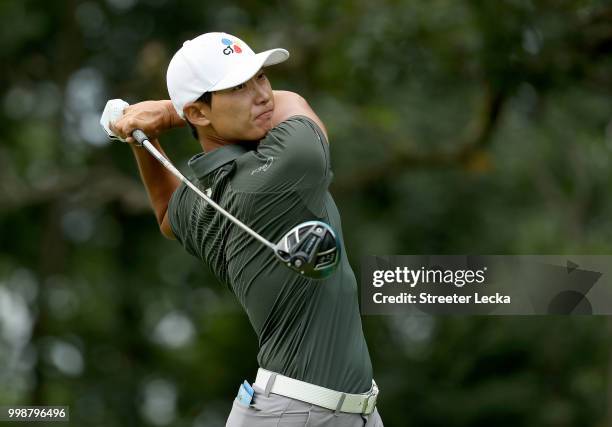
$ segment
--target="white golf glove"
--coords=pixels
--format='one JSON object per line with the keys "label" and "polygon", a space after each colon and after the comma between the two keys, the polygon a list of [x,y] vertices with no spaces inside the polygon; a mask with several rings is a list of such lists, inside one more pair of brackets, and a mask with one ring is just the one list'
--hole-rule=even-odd
{"label": "white golf glove", "polygon": [[123,115],[124,109],[130,105],[128,103],[120,99],[110,99],[107,103],[100,119],[100,123],[109,137],[109,138],[113,139],[117,139],[125,142],[125,140],[119,137],[112,132],[109,125],[119,120]]}

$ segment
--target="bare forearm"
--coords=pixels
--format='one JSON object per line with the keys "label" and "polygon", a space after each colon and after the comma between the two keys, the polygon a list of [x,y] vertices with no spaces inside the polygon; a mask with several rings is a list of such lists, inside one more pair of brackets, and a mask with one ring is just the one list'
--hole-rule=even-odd
{"label": "bare forearm", "polygon": [[[173,193],[180,183],[180,180],[164,167],[144,149],[136,146],[132,145],[132,150],[136,159],[141,177],[159,225],[161,226],[167,211],[169,200]],[[151,143],[165,156],[165,154],[157,139],[152,139]]]}
{"label": "bare forearm", "polygon": [[[121,118],[116,122],[110,123],[110,127],[113,132],[131,144],[135,142],[131,134],[136,129],[141,129],[148,136],[150,141],[159,151],[163,153],[156,136],[171,128],[185,126],[186,122],[178,116],[170,100],[160,100],[158,101],[145,101],[126,107]],[[174,238],[167,216],[167,211],[169,200],[180,181],[144,149],[132,145],[132,149],[137,162],[141,177],[144,184],[161,230],[162,234],[169,238]]]}

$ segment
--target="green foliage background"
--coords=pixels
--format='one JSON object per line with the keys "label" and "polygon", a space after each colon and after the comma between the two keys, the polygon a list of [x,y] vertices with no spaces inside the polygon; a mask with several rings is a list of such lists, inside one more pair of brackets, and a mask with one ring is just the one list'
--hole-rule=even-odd
{"label": "green foliage background", "polygon": [[[332,192],[342,212],[348,253],[357,272],[362,254],[608,254],[612,244],[611,157],[612,143],[612,5],[609,1],[557,0],[449,1],[288,0],[283,2],[162,0],[51,1],[1,0],[0,7],[1,102],[0,135],[0,404],[70,404],[74,426],[223,426],[240,380],[254,377],[257,342],[246,319],[227,290],[213,280],[206,268],[159,234],[128,148],[107,143],[97,121],[106,99],[166,99],[165,72],[168,61],[183,41],[206,31],[223,30],[240,36],[258,51],[281,46],[291,51],[291,61],[269,70],[274,88],[297,91],[309,101],[329,128],[335,176]],[[612,323],[604,317],[371,317],[364,317],[364,327],[381,393],[378,406],[386,426],[612,426],[611,347]],[[199,147],[182,128],[161,139],[170,157],[182,168]]]}

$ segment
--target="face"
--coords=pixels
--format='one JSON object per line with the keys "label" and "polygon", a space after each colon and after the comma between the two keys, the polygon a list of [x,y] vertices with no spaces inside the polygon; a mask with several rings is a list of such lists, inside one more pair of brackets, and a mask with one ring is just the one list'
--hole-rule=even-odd
{"label": "face", "polygon": [[208,127],[209,136],[216,137],[226,141],[238,141],[261,140],[272,127],[272,114],[274,107],[274,100],[271,85],[263,70],[260,70],[253,78],[238,86],[213,93],[211,106],[204,105],[206,118],[211,122]]}

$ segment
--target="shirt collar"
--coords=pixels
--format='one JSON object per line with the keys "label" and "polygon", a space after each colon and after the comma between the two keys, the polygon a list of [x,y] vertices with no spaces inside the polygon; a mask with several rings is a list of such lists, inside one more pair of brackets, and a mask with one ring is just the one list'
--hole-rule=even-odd
{"label": "shirt collar", "polygon": [[207,153],[200,153],[194,156],[189,160],[188,164],[199,180],[203,178],[220,167],[235,160],[243,154],[255,148],[256,147],[251,144],[236,143],[223,146]]}

